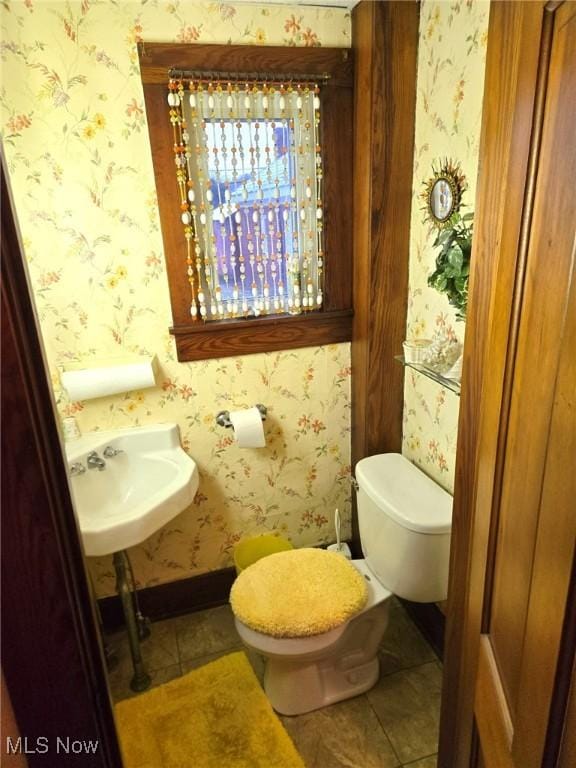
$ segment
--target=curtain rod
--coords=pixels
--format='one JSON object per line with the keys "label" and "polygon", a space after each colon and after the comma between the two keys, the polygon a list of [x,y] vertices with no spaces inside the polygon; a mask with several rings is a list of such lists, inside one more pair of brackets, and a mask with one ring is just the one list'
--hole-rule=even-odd
{"label": "curtain rod", "polygon": [[205,81],[223,82],[224,81],[234,83],[249,81],[250,82],[256,81],[280,83],[288,82],[313,83],[321,81],[325,82],[329,80],[331,76],[326,73],[321,74],[277,73],[270,72],[266,73],[258,72],[235,72],[204,70],[189,70],[177,68],[170,68],[168,74],[171,79],[195,79]]}

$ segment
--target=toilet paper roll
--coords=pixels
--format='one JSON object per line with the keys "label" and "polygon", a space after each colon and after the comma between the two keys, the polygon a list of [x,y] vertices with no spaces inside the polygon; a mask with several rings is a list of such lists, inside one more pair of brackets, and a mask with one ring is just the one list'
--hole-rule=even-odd
{"label": "toilet paper roll", "polygon": [[257,407],[235,411],[230,411],[230,420],[233,425],[236,441],[239,447],[250,448],[257,448],[265,446],[265,438],[261,413]]}

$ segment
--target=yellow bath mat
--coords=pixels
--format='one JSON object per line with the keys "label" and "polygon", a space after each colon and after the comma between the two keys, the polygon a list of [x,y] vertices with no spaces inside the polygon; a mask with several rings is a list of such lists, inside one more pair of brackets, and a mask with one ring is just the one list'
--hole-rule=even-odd
{"label": "yellow bath mat", "polygon": [[115,706],[117,726],[125,768],[304,768],[304,764],[261,688],[244,652],[236,652],[219,659],[137,697],[120,702]]}

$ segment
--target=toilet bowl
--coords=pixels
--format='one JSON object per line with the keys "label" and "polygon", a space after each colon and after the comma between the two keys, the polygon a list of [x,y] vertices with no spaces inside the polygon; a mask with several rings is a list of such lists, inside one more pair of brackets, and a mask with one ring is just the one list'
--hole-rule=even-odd
{"label": "toilet bowl", "polygon": [[[245,614],[234,593],[239,594],[243,587],[241,574],[233,588],[231,600],[237,631],[244,644],[263,656],[265,661],[264,689],[275,711],[287,715],[302,714],[365,692],[375,684],[379,675],[378,650],[387,626],[389,599],[393,594],[418,602],[433,602],[446,599],[447,587],[452,497],[399,454],[382,454],[361,460],[355,469],[358,486],[358,519],[364,559],[346,561],[346,568],[353,568],[360,574],[366,587],[365,603],[352,616],[326,631],[314,633],[314,626],[306,627],[305,607],[291,636],[278,636],[267,628],[262,632],[253,608]],[[296,566],[286,585],[275,585],[272,600],[285,603],[299,586],[299,573]],[[327,584],[327,597],[333,599],[334,585]],[[279,556],[298,558],[297,550]],[[267,562],[273,570],[275,555],[271,555]],[[342,600],[346,604],[347,594],[341,594]],[[324,552],[327,559],[334,553]]]}
{"label": "toilet bowl", "polygon": [[302,714],[359,694],[369,689],[376,683],[379,673],[377,651],[388,622],[388,601],[392,593],[381,585],[364,560],[352,560],[352,564],[366,580],[368,597],[364,608],[350,620],[331,630],[320,634],[293,638],[279,638],[256,631],[247,626],[236,616],[235,621],[237,631],[244,644],[265,657],[264,689],[274,709],[281,714],[290,715]]}

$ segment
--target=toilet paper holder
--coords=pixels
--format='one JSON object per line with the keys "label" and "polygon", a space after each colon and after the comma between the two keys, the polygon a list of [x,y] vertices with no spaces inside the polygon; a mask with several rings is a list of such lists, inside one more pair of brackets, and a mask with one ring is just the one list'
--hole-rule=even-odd
{"label": "toilet paper holder", "polygon": [[[219,412],[216,416],[216,421],[218,425],[227,428],[231,428],[233,427],[232,423],[230,419],[230,414],[229,410],[224,410]],[[267,407],[261,404],[256,404],[255,408],[256,407],[259,411],[263,422],[266,420],[267,411]]]}

